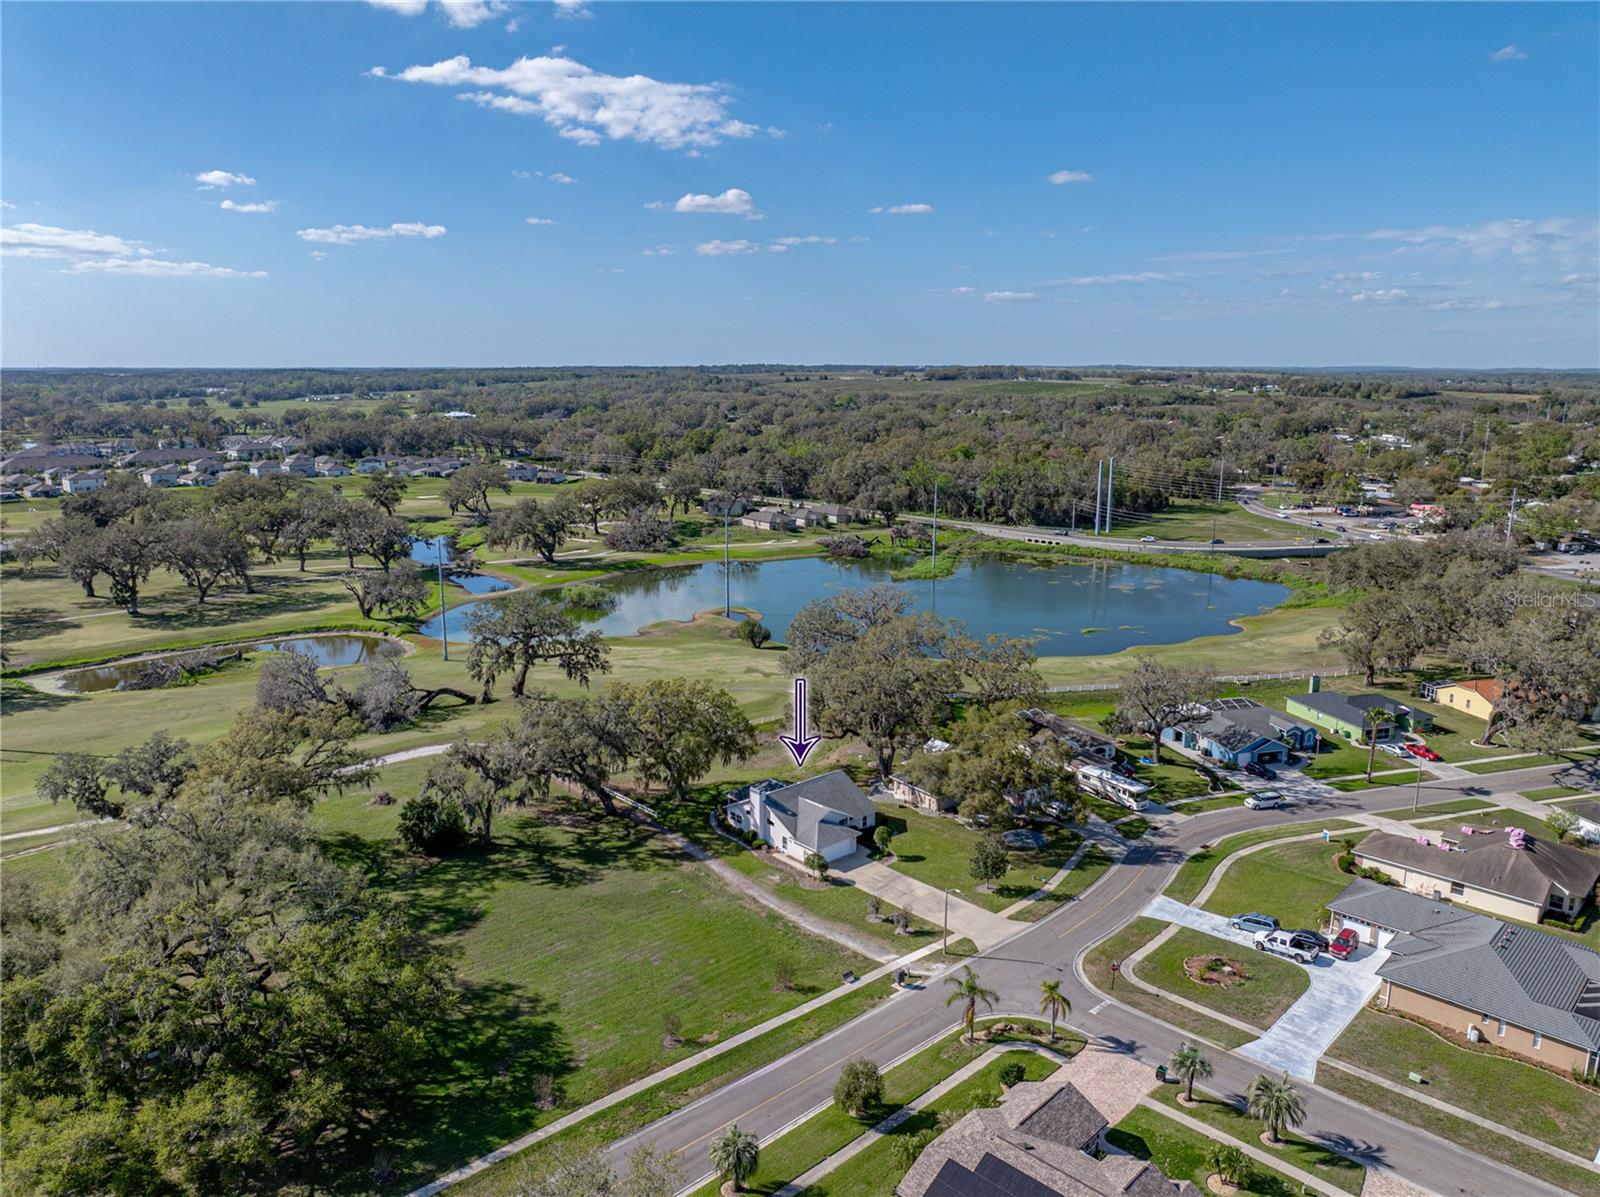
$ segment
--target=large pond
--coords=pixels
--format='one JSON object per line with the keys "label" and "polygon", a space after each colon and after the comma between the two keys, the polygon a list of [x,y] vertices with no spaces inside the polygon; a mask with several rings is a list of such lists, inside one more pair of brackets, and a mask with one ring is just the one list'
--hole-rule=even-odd
{"label": "large pond", "polygon": [[[473,595],[483,595],[513,589],[514,583],[485,574],[445,573],[445,581]],[[432,538],[418,538],[413,540],[410,556],[413,560],[426,567],[437,568],[441,561],[447,568],[450,562],[448,537],[440,536]]]}
{"label": "large pond", "polygon": [[[1269,609],[1288,597],[1286,586],[1176,569],[1114,563],[1031,565],[995,560],[964,563],[952,576],[933,582],[896,583],[911,594],[917,608],[964,623],[968,632],[1037,639],[1040,656],[1100,655],[1140,644],[1161,644],[1238,631],[1231,621]],[[755,609],[779,641],[785,638],[791,618],[807,601],[892,580],[890,568],[876,563],[842,563],[808,558],[759,563],[735,561],[726,573],[722,563],[630,574],[602,583],[618,595],[617,608],[594,622],[604,634],[624,637],[658,621],[691,619],[697,612],[731,607]],[[447,612],[449,637],[463,639],[465,614],[474,604],[464,604]],[[420,634],[437,638],[442,630],[437,616],[419,628]]]}
{"label": "large pond", "polygon": [[[238,647],[247,653],[294,651],[310,656],[320,668],[334,668],[360,664],[378,655],[388,642],[381,636],[350,634],[332,634],[288,638],[256,642]],[[236,650],[223,646],[111,663],[106,665],[75,670],[59,675],[54,687],[62,693],[75,694],[93,693],[123,689],[140,678],[151,661],[175,657],[195,657],[221,656]]]}

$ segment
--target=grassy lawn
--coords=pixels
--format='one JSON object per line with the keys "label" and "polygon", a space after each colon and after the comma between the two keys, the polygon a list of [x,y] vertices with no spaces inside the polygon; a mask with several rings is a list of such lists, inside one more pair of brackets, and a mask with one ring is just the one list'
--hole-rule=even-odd
{"label": "grassy lawn", "polygon": [[1348,885],[1351,878],[1335,869],[1333,859],[1339,848],[1318,838],[1261,850],[1236,859],[1224,872],[1215,890],[1203,905],[1206,910],[1224,915],[1258,911],[1275,916],[1284,927],[1320,930],[1323,924],[1322,908]]}
{"label": "grassy lawn", "polygon": [[1516,1130],[1572,1152],[1588,1156],[1600,1142],[1600,1090],[1585,1088],[1546,1070],[1494,1051],[1466,1046],[1408,1019],[1370,1009],[1362,1010],[1331,1048],[1330,1055],[1410,1088],[1408,1073],[1419,1072],[1427,1082],[1418,1091],[1497,1121]]}
{"label": "grassy lawn", "polygon": [[1379,1110],[1517,1170],[1540,1178],[1581,1197],[1600,1197],[1600,1173],[1554,1158],[1544,1151],[1490,1131],[1477,1124],[1409,1099],[1386,1088],[1331,1067],[1318,1069],[1317,1083],[1366,1107]]}
{"label": "grassy lawn", "polygon": [[[1139,978],[1161,989],[1266,1031],[1310,985],[1304,969],[1292,963],[1188,928],[1180,928],[1156,949],[1137,963],[1136,971]],[[1185,975],[1184,960],[1195,955],[1219,955],[1240,966],[1247,979],[1228,988],[1196,982]]]}
{"label": "grassy lawn", "polygon": [[1434,779],[1434,775],[1425,770],[1411,769],[1400,769],[1389,773],[1376,771],[1370,781],[1363,777],[1329,783],[1334,789],[1348,793],[1400,785],[1415,785],[1420,775],[1423,784]]}
{"label": "grassy lawn", "polygon": [[1243,794],[1236,793],[1229,795],[1222,795],[1189,801],[1173,808],[1174,813],[1181,815],[1192,815],[1239,806],[1243,801]]}
{"label": "grassy lawn", "polygon": [[1534,813],[1500,808],[1470,818],[1436,819],[1417,825],[1427,830],[1455,833],[1464,823],[1480,827],[1500,828],[1519,827],[1537,836],[1549,839],[1551,835],[1543,817]]}
{"label": "grassy lawn", "polygon": [[1561,785],[1552,785],[1520,791],[1523,796],[1533,801],[1549,801],[1560,798],[1576,796],[1586,792],[1583,788]]}
{"label": "grassy lawn", "polygon": [[896,1140],[930,1131],[937,1133],[942,1115],[954,1121],[977,1107],[998,1105],[1001,1091],[999,1076],[1000,1069],[1014,1060],[1023,1063],[1026,1080],[1040,1080],[1054,1073],[1059,1066],[1055,1060],[1029,1053],[1020,1053],[993,1061],[976,1074],[908,1118],[898,1126],[803,1192],[802,1197],[891,1197],[906,1172],[893,1161],[893,1148]]}
{"label": "grassy lawn", "polygon": [[[1321,740],[1321,751],[1304,765],[1303,771],[1309,778],[1322,779],[1365,773],[1368,760],[1368,752],[1366,748],[1328,737]],[[1385,769],[1386,762],[1393,763],[1396,759],[1380,751],[1374,762],[1374,770]]]}
{"label": "grassy lawn", "polygon": [[[460,970],[472,987],[461,1042],[451,1046],[448,1065],[409,1126],[390,1128],[398,1165],[408,1178],[432,1175],[834,986],[844,968],[866,969],[869,962],[828,942],[809,936],[770,912],[737,902],[706,868],[689,864],[659,836],[630,822],[556,810],[501,818],[493,847],[428,865],[402,856],[358,831],[332,832],[330,851],[363,866],[458,953]],[[360,795],[323,803],[322,819],[367,821]],[[539,1111],[532,1100],[535,1077],[554,1076],[560,1096],[556,1110]],[[773,965],[783,959],[795,969],[795,988],[777,991]],[[664,1046],[670,1018],[683,1046]]]}
{"label": "grassy lawn", "polygon": [[[995,1042],[1019,1039],[1014,1035],[969,1046],[958,1032],[884,1072],[884,1102],[857,1120],[833,1104],[762,1148],[756,1176],[745,1182],[745,1191],[756,1195],[771,1194],[867,1132],[871,1128],[988,1050]],[[1073,1056],[1085,1045],[1081,1037],[1068,1034],[1053,1045],[1062,1055]],[[712,1180],[693,1192],[693,1197],[716,1197],[721,1183]],[[700,1161],[689,1161],[690,1168],[698,1168]]]}
{"label": "grassy lawn", "polygon": [[1283,1144],[1273,1149],[1260,1141],[1262,1125],[1237,1107],[1218,1098],[1197,1094],[1197,1105],[1185,1108],[1177,1101],[1182,1086],[1162,1085],[1154,1093],[1154,1099],[1252,1147],[1259,1146],[1287,1163],[1351,1193],[1361,1193],[1366,1171],[1364,1166],[1292,1131],[1283,1135]]}
{"label": "grassy lawn", "polygon": [[1198,1013],[1126,981],[1118,981],[1109,970],[1112,961],[1124,961],[1169,925],[1158,920],[1139,917],[1091,949],[1083,958],[1084,972],[1091,984],[1127,1005],[1170,1023],[1225,1048],[1235,1049],[1257,1037],[1253,1034]]}
{"label": "grassy lawn", "polygon": [[1480,775],[1496,773],[1544,765],[1592,763],[1595,748],[1587,748],[1547,755],[1530,755],[1501,760],[1492,760],[1462,766],[1465,771]]}
{"label": "grassy lawn", "polygon": [[1419,806],[1413,814],[1420,815],[1436,815],[1457,814],[1492,809],[1495,804],[1475,799],[1460,799]]}
{"label": "grassy lawn", "polygon": [[1214,503],[1178,500],[1166,510],[1116,521],[1111,534],[1114,538],[1125,539],[1150,535],[1164,541],[1189,541],[1207,545],[1214,536],[1226,541],[1311,539],[1312,532],[1291,523],[1257,515],[1234,503]]}
{"label": "grassy lawn", "polygon": [[[1136,1108],[1107,1133],[1108,1142],[1139,1159],[1150,1161],[1171,1181],[1192,1181],[1202,1193],[1210,1191],[1205,1186],[1211,1171],[1205,1165],[1206,1152],[1213,1140],[1150,1108],[1141,1106]],[[1299,1183],[1251,1159],[1249,1184],[1239,1189],[1238,1193],[1252,1197],[1299,1197],[1302,1191]]]}
{"label": "grassy lawn", "polygon": [[1082,838],[1075,830],[1040,823],[1033,828],[1048,837],[1045,847],[1037,850],[1010,850],[1011,868],[990,893],[979,890],[970,873],[971,858],[980,833],[951,818],[928,815],[891,803],[879,803],[879,825],[888,825],[897,832],[890,846],[894,856],[886,862],[893,869],[939,889],[960,889],[962,898],[996,913],[1035,892],[1071,855]]}
{"label": "grassy lawn", "polygon": [[913,951],[925,945],[938,935],[938,929],[920,920],[913,919],[911,930],[905,935],[897,935],[890,918],[896,908],[886,903],[881,905],[882,922],[868,920],[868,894],[852,885],[833,883],[818,889],[784,866],[766,861],[752,852],[745,851],[726,856],[728,863],[782,899],[825,919],[861,933],[880,939],[898,953]]}
{"label": "grassy lawn", "polygon": [[1079,896],[1112,865],[1112,858],[1096,845],[1087,849],[1074,867],[1057,886],[1041,898],[1030,903],[1010,917],[1016,921],[1031,922],[1040,920]]}
{"label": "grassy lawn", "polygon": [[1149,756],[1152,742],[1148,737],[1127,739],[1124,748],[1133,756],[1133,766],[1139,780],[1151,786],[1150,801],[1168,803],[1178,799],[1198,797],[1209,793],[1209,782],[1193,765],[1183,761],[1170,752],[1164,754],[1160,765],[1146,765],[1138,762],[1140,756]]}
{"label": "grassy lawn", "polygon": [[1190,855],[1179,868],[1164,891],[1165,895],[1183,903],[1190,903],[1201,891],[1220,862],[1241,849],[1262,843],[1299,836],[1324,830],[1333,831],[1346,830],[1359,825],[1346,821],[1335,820],[1320,824],[1301,824],[1262,828],[1229,836]]}

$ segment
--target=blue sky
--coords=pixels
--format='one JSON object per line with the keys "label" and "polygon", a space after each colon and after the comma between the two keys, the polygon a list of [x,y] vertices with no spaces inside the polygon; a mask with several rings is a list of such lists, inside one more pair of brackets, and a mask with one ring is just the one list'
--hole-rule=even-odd
{"label": "blue sky", "polygon": [[746,361],[1599,366],[1600,40],[1592,5],[509,4],[352,1],[338,4],[7,4],[1,66],[0,191],[4,201],[0,349],[7,365],[692,364]]}

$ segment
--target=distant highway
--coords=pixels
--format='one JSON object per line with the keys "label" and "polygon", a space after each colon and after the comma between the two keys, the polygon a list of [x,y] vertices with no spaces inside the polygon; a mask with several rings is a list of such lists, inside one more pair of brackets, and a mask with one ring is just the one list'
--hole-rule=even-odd
{"label": "distant highway", "polygon": [[[940,518],[939,527],[955,527],[979,532],[997,539],[1165,554],[1180,553],[1216,553],[1259,558],[1288,557],[1323,557],[1343,547],[1345,538],[1336,532],[1319,530],[1319,535],[1325,535],[1329,543],[1315,544],[1314,538],[1235,540],[1214,545],[1203,542],[1162,540],[1144,541],[1140,539],[1066,531],[1058,528],[1037,526],[1016,526]],[[908,520],[926,525],[934,523],[929,516],[906,516]]]}

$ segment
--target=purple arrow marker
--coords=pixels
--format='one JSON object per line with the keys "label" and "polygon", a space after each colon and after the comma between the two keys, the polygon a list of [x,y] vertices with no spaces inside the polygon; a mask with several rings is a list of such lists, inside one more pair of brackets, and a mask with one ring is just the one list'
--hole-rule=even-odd
{"label": "purple arrow marker", "polygon": [[808,718],[808,687],[805,677],[795,677],[793,685],[793,736],[780,735],[779,740],[789,751],[797,767],[802,766],[812,749],[820,742],[820,737],[807,736]]}

